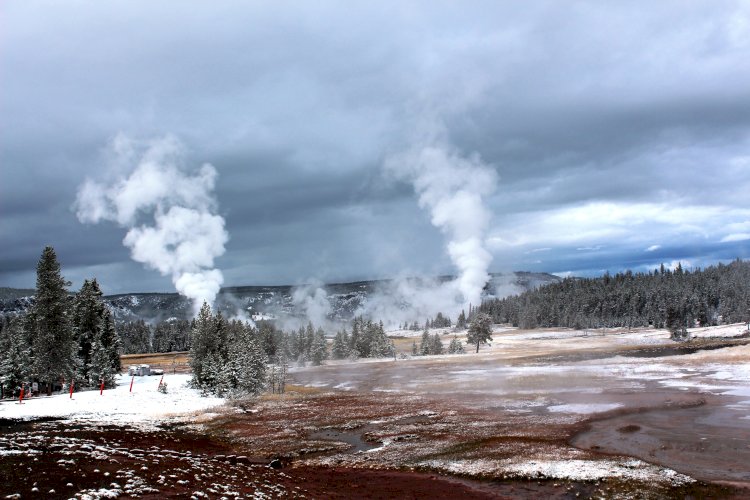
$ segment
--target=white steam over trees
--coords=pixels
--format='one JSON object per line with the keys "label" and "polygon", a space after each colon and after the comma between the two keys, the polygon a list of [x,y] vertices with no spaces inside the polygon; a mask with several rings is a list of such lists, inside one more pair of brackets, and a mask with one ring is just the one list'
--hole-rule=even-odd
{"label": "white steam over trees", "polygon": [[228,235],[223,218],[215,213],[217,204],[213,194],[217,172],[211,164],[205,164],[193,173],[188,172],[184,164],[184,148],[178,140],[169,136],[141,145],[123,136],[118,136],[112,144],[115,178],[109,182],[98,182],[88,178],[79,188],[76,203],[77,218],[84,223],[97,223],[105,220],[115,222],[128,230],[123,242],[131,251],[131,257],[166,276],[170,276],[178,292],[192,300],[196,311],[204,301],[212,304],[223,282],[223,276],[220,270],[214,268],[214,259],[224,253]]}
{"label": "white steam over trees", "polygon": [[453,150],[438,144],[415,148],[386,160],[385,168],[397,178],[411,182],[418,197],[420,207],[429,210],[432,224],[440,229],[448,240],[447,250],[451,260],[458,270],[458,277],[447,285],[459,294],[460,305],[479,304],[482,290],[489,278],[488,270],[492,257],[483,243],[491,215],[483,200],[494,192],[497,182],[497,173],[476,155],[465,157]]}

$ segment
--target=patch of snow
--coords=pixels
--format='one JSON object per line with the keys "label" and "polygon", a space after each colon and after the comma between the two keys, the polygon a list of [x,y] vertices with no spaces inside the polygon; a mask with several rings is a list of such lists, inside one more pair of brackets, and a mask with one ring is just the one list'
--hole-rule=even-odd
{"label": "patch of snow", "polygon": [[566,460],[537,460],[518,463],[509,463],[503,467],[507,473],[524,477],[542,476],[548,478],[584,481],[600,480],[605,478],[616,477],[635,479],[646,481],[657,479],[666,479],[673,484],[685,484],[695,482],[692,478],[681,474],[673,470],[652,465],[636,459],[621,461],[610,460],[596,461],[576,459],[568,459]]}
{"label": "patch of snow", "polygon": [[589,403],[587,404],[565,404],[550,406],[547,409],[552,412],[570,413],[577,414],[587,414],[605,412],[624,406],[620,403]]}
{"label": "patch of snow", "polygon": [[101,396],[98,390],[75,392],[71,400],[68,393],[35,397],[25,400],[22,405],[14,401],[0,404],[0,418],[21,419],[27,420],[44,417],[79,419],[128,424],[139,423],[154,423],[167,417],[196,412],[223,405],[226,400],[222,398],[201,396],[199,391],[188,387],[192,375],[184,374],[164,375],[164,381],[168,383],[169,389],[167,395],[157,391],[160,377],[134,377],[132,392],[130,392],[131,377],[121,374],[116,377],[117,388],[105,390]]}

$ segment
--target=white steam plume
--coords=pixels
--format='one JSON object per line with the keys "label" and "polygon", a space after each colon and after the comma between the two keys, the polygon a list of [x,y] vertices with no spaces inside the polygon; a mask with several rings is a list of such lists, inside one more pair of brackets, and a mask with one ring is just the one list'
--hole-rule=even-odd
{"label": "white steam plume", "polygon": [[294,310],[304,316],[306,320],[310,321],[317,327],[322,327],[330,329],[332,323],[330,317],[332,311],[328,295],[321,282],[314,280],[309,284],[294,288],[292,292],[292,303]]}
{"label": "white steam plume", "polygon": [[214,259],[224,253],[228,235],[223,218],[215,213],[217,204],[213,194],[217,171],[211,164],[204,164],[194,174],[185,170],[183,146],[175,137],[167,136],[141,145],[120,134],[111,145],[116,172],[114,181],[101,183],[88,178],[79,188],[75,205],[77,217],[82,223],[97,223],[104,220],[113,221],[128,230],[123,242],[131,251],[131,257],[166,276],[170,276],[178,292],[192,300],[196,312],[204,300],[212,305],[223,282],[223,276],[220,270],[214,268]]}
{"label": "white steam plume", "polygon": [[488,270],[493,256],[484,247],[484,238],[490,219],[491,214],[484,204],[484,198],[492,194],[496,188],[497,174],[476,155],[465,157],[442,145],[426,145],[389,158],[384,167],[399,179],[411,182],[418,197],[420,207],[430,210],[432,224],[440,229],[448,240],[447,251],[458,272],[456,280],[443,286],[453,287],[458,294],[463,305],[480,303],[482,290],[489,278]]}

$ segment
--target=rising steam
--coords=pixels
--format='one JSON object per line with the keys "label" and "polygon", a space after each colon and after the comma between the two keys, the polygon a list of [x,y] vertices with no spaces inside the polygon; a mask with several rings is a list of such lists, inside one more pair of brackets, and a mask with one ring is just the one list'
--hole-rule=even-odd
{"label": "rising steam", "polygon": [[128,230],[123,242],[131,251],[131,257],[166,276],[170,276],[178,292],[193,301],[196,311],[205,300],[212,305],[223,282],[223,276],[220,270],[214,268],[214,259],[224,253],[228,235],[224,227],[224,219],[215,213],[217,205],[213,193],[217,171],[211,164],[204,164],[195,172],[188,172],[184,164],[184,152],[181,142],[169,136],[140,145],[123,136],[118,136],[111,145],[113,156],[114,179],[110,182],[100,183],[88,178],[79,188],[75,205],[77,217],[82,223],[97,223],[104,220],[113,221]]}
{"label": "rising steam", "polygon": [[463,306],[480,304],[482,290],[489,278],[488,270],[493,256],[484,248],[484,238],[490,219],[490,211],[484,206],[484,198],[494,193],[497,181],[497,173],[476,155],[465,157],[452,149],[439,145],[430,145],[413,149],[389,159],[384,167],[399,179],[411,182],[418,197],[420,206],[430,211],[432,224],[440,229],[447,238],[447,250],[451,260],[458,270],[458,278],[440,287],[453,288]]}

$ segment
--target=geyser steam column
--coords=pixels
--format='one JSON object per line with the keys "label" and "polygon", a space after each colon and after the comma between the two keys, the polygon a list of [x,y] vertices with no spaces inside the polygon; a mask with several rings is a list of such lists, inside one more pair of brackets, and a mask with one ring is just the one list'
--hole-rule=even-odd
{"label": "geyser steam column", "polygon": [[419,199],[419,206],[430,211],[432,224],[440,229],[448,238],[447,251],[459,274],[452,284],[461,295],[464,305],[480,303],[482,290],[489,278],[488,270],[493,256],[484,248],[484,236],[490,221],[491,214],[482,201],[494,192],[497,184],[497,173],[476,155],[465,157],[450,149],[439,145],[431,145],[411,150],[388,159],[385,165],[386,169],[397,177],[411,182]]}
{"label": "geyser steam column", "polygon": [[204,164],[195,172],[187,172],[184,163],[184,148],[176,138],[169,136],[143,144],[138,144],[123,136],[118,136],[112,143],[114,178],[110,183],[101,183],[88,179],[79,187],[75,206],[78,219],[84,223],[97,223],[103,220],[113,221],[128,229],[123,244],[131,250],[131,257],[166,276],[170,276],[178,292],[192,301],[196,312],[205,300],[212,305],[223,282],[221,270],[214,269],[214,259],[224,253],[228,238],[223,217],[216,214],[217,204],[213,194],[217,172],[211,164]]}

